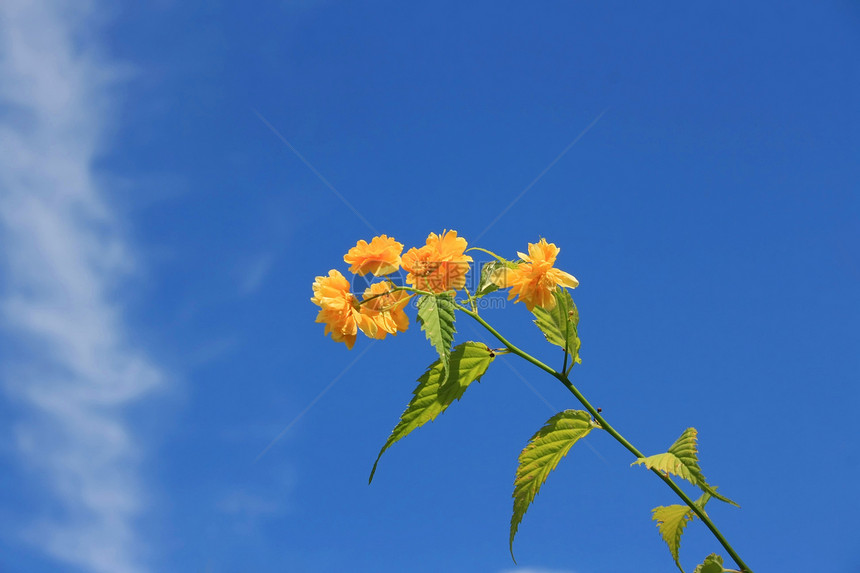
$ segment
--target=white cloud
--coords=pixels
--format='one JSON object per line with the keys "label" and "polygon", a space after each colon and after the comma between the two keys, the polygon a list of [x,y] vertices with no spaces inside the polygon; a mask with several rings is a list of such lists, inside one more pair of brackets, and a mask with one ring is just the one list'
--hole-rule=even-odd
{"label": "white cloud", "polygon": [[1,371],[7,398],[16,406],[14,429],[21,461],[50,501],[50,515],[24,516],[23,534],[36,548],[57,559],[94,572],[131,573],[143,571],[146,546],[135,527],[147,500],[140,476],[142,451],[122,410],[161,385],[162,373],[129,339],[116,289],[135,267],[92,168],[111,121],[111,88],[123,69],[100,58],[91,36],[97,7],[88,1],[4,0],[0,3],[0,171],[0,317],[7,341],[14,342],[14,360]]}

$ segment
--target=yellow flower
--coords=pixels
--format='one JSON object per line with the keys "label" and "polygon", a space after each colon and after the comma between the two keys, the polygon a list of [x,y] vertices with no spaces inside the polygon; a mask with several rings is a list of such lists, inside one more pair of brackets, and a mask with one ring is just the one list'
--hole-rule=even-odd
{"label": "yellow flower", "polygon": [[364,293],[361,309],[362,314],[371,318],[378,327],[374,338],[384,339],[387,334],[395,335],[398,331],[402,332],[408,329],[409,320],[404,310],[411,295],[404,291],[390,291],[389,285],[385,283],[373,283]]}
{"label": "yellow flower", "polygon": [[570,274],[552,267],[560,250],[555,244],[548,243],[542,238],[539,242],[528,246],[528,255],[518,253],[519,257],[524,261],[512,269],[508,268],[500,269],[493,278],[494,282],[501,288],[511,287],[508,298],[512,299],[517,296],[516,302],[523,301],[531,312],[536,305],[552,311],[556,304],[554,293],[558,285],[574,289],[579,283],[577,279]]}
{"label": "yellow flower", "polygon": [[364,240],[359,240],[355,247],[351,248],[344,257],[344,261],[350,265],[349,272],[363,276],[369,272],[376,276],[380,276],[390,274],[398,269],[401,261],[400,257],[404,245],[385,235],[381,235],[373,238],[369,244]]}
{"label": "yellow flower", "polygon": [[344,342],[349,350],[355,343],[358,329],[362,330],[367,336],[376,337],[377,333],[377,323],[370,317],[361,313],[358,301],[354,295],[350,293],[350,283],[338,270],[329,270],[329,276],[317,276],[313,285],[314,296],[311,301],[321,307],[315,322],[325,323],[324,335],[331,334],[333,340],[337,342]]}
{"label": "yellow flower", "polygon": [[418,289],[439,293],[444,291],[462,289],[465,285],[466,277],[472,257],[463,254],[468,245],[466,240],[457,236],[457,232],[452,230],[439,235],[431,232],[426,240],[426,244],[420,248],[412,248],[402,256],[402,267],[409,272],[406,278],[407,282]]}

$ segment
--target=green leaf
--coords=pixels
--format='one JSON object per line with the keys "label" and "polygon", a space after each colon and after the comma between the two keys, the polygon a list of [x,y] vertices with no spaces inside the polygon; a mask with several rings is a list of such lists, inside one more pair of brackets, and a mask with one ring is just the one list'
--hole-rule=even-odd
{"label": "green leaf", "polygon": [[668,452],[638,459],[630,465],[644,464],[649,469],[655,469],[667,475],[675,475],[695,485],[705,481],[698,463],[696,441],[697,437],[695,428],[688,428],[670,448]]}
{"label": "green leaf", "polygon": [[694,573],[722,573],[724,570],[722,557],[716,554],[711,554],[705,558],[704,562],[695,568]]}
{"label": "green leaf", "polygon": [[679,561],[679,553],[681,536],[687,524],[695,515],[691,508],[685,505],[672,505],[668,506],[658,506],[652,510],[652,519],[657,521],[657,526],[661,536],[669,548],[676,565],[683,572],[682,568]]}
{"label": "green leaf", "polygon": [[715,498],[730,504],[738,506],[735,502],[717,492],[715,487],[708,484],[698,463],[697,432],[695,428],[688,428],[669,449],[668,452],[638,459],[630,465],[644,464],[648,469],[655,469],[667,475],[675,475],[690,482]]}
{"label": "green leaf", "polygon": [[513,543],[518,527],[524,515],[550,473],[576,442],[588,434],[595,426],[588,411],[565,410],[550,418],[546,423],[530,440],[519,456],[519,462],[515,478],[513,495],[514,501],[510,532],[510,550],[513,558]]}
{"label": "green leaf", "polygon": [[441,359],[434,362],[418,380],[419,384],[413,392],[413,397],[380,452],[373,466],[369,480],[371,482],[382,454],[392,445],[419,427],[433,420],[446,409],[455,400],[459,400],[472,382],[480,380],[494,358],[494,354],[483,344],[475,342],[466,342],[456,347],[450,357],[450,371],[446,378]]}
{"label": "green leaf", "polygon": [[499,289],[498,285],[492,280],[494,272],[501,268],[505,268],[505,263],[498,261],[492,261],[483,265],[481,272],[481,277],[475,293],[475,298],[480,298]]}
{"label": "green leaf", "polygon": [[579,320],[578,312],[570,294],[567,289],[558,287],[554,293],[556,305],[551,311],[537,306],[532,311],[535,317],[535,323],[544,334],[548,342],[567,350],[573,362],[581,362],[579,358],[580,340],[577,334],[577,328]]}
{"label": "green leaf", "polygon": [[732,505],[736,507],[741,507],[737,503],[730,499],[720,494],[716,490],[717,486],[713,486],[704,482],[699,484],[699,487],[707,494],[719,500]]}
{"label": "green leaf", "polygon": [[516,269],[517,263],[502,258],[489,251],[479,248],[468,249],[469,250],[479,250],[490,254],[497,259],[484,264],[481,271],[481,277],[475,293],[475,298],[479,298],[496,291],[500,289],[494,280],[503,269]]}
{"label": "green leaf", "polygon": [[417,305],[418,310],[417,315],[418,320],[427,337],[436,349],[439,355],[444,373],[448,375],[450,351],[454,336],[455,307],[453,298],[445,293],[435,295],[425,295],[420,298]]}

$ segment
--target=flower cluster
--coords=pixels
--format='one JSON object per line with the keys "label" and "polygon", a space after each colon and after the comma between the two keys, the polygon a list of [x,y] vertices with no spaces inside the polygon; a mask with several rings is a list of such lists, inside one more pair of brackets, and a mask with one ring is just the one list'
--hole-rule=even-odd
{"label": "flower cluster", "polygon": [[[344,256],[350,272],[361,277],[370,274],[383,280],[369,285],[359,298],[350,290],[350,282],[338,271],[332,268],[327,276],[316,276],[311,301],[321,308],[315,321],[326,324],[324,334],[331,334],[333,340],[345,343],[351,350],[359,330],[372,339],[381,339],[407,330],[409,323],[405,308],[412,295],[409,291],[427,294],[438,294],[464,289],[473,258],[465,253],[469,243],[452,230],[440,234],[430,233],[423,246],[411,248],[403,255],[404,245],[385,235],[374,237],[368,242],[360,239]],[[574,289],[579,283],[572,275],[553,267],[560,249],[543,239],[528,246],[529,255],[518,253],[521,262],[509,262],[490,277],[499,288],[510,288],[509,299],[516,297],[532,311],[536,305],[551,310],[556,304],[553,294],[558,285]],[[407,272],[406,281],[412,288],[398,287],[389,275],[401,269]]]}
{"label": "flower cluster", "polygon": [[[393,284],[384,282],[371,284],[365,291],[361,302],[351,291],[349,281],[337,270],[331,269],[328,276],[318,276],[314,282],[312,302],[321,307],[315,321],[326,324],[324,334],[331,334],[333,340],[345,343],[350,350],[353,346],[359,330],[370,338],[384,339],[386,335],[404,331],[408,328],[409,320],[404,310],[410,295],[403,291],[393,290]],[[399,270],[403,245],[385,235],[372,238],[370,244],[361,239],[344,257],[344,261],[350,265],[350,272],[363,276],[370,273],[376,276],[384,276]]]}

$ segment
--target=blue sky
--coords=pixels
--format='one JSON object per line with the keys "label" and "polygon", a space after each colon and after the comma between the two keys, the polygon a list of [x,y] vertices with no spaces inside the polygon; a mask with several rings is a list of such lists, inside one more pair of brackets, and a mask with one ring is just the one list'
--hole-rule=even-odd
{"label": "blue sky", "polygon": [[[472,244],[512,257],[542,235],[562,248],[557,266],[577,276],[583,361],[573,379],[609,420],[645,452],[663,452],[688,425],[699,429],[701,467],[742,509],[708,506],[715,521],[754,570],[858,572],[857,500],[850,487],[858,470],[857,411],[860,238],[860,10],[855,3],[669,3],[656,7],[614,3],[341,3],[309,0],[246,4],[161,1],[146,3],[5,0],[0,7],[0,562],[3,572],[331,571],[544,573],[665,572],[675,567],[650,518],[650,508],[675,502],[670,492],[606,435],[593,434],[567,455],[521,523],[514,565],[506,548],[516,456],[527,440],[555,411],[578,406],[559,384],[515,357],[503,357],[446,414],[387,451],[371,487],[366,482],[372,462],[434,354],[418,328],[375,345],[362,338],[351,351],[323,336],[310,300],[313,277],[346,267],[341,257],[357,241],[383,232],[415,247],[432,231],[455,229]],[[545,345],[523,305],[509,304],[485,316],[518,343],[550,362],[560,357]],[[680,556],[689,569],[719,547],[697,522],[685,533]],[[461,315],[457,341],[484,337]]]}

